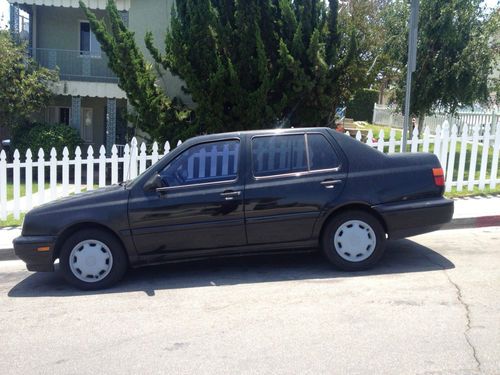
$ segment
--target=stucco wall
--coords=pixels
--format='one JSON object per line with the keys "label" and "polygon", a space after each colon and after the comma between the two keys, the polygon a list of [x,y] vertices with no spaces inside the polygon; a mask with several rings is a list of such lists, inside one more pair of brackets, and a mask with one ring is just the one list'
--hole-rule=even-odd
{"label": "stucco wall", "polygon": [[[36,24],[37,30],[37,48],[49,48],[67,50],[79,50],[80,26],[80,21],[85,21],[86,17],[82,10],[78,9],[47,6],[38,6],[36,12],[37,20]],[[93,10],[100,17],[105,16],[105,11],[99,10]]]}
{"label": "stucco wall", "polygon": [[[145,46],[144,38],[148,30],[153,33],[155,45],[160,51],[164,51],[164,40],[167,28],[170,24],[171,20],[171,9],[175,0],[132,0],[129,12],[129,27],[135,34],[136,41],[141,50],[148,61],[154,62]],[[169,96],[179,96],[187,105],[192,105],[192,99],[181,91],[182,82],[179,78],[174,76],[169,72],[165,72],[160,82],[161,85],[166,91]]]}

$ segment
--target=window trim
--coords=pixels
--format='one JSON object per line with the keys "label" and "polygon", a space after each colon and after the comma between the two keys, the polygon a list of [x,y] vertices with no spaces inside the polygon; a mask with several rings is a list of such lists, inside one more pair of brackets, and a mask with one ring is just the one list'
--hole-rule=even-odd
{"label": "window trim", "polygon": [[339,154],[332,143],[323,133],[315,131],[316,132],[312,132],[306,133],[306,142],[307,150],[309,150],[308,144],[308,140],[307,135],[310,134],[318,134],[322,136],[329,143],[339,162],[338,166],[336,167],[323,169],[319,169],[311,170],[310,168],[310,164],[308,164],[308,171],[311,173],[323,172],[334,171],[339,171],[342,166],[341,158],[340,158]]}
{"label": "window trim", "polygon": [[[323,133],[316,131],[311,132],[296,132],[277,134],[269,134],[255,135],[251,137],[250,144],[251,163],[250,167],[254,181],[265,180],[270,179],[296,177],[300,177],[312,174],[322,173],[329,172],[337,172],[341,170],[342,164],[340,160],[339,156],[335,149],[335,148]],[[288,136],[290,135],[303,135],[306,148],[307,171],[294,172],[277,174],[265,176],[255,176],[253,166],[253,142],[254,138],[268,137],[277,136]],[[337,167],[322,169],[311,170],[310,167],[309,150],[309,146],[307,136],[309,134],[319,134],[325,138],[332,148],[336,155],[339,160],[339,164]]]}
{"label": "window trim", "polygon": [[[241,141],[240,137],[234,137],[230,138],[226,138],[213,140],[208,140],[204,142],[197,143],[191,146],[184,150],[166,165],[160,170],[164,170],[166,168],[179,157],[183,155],[186,152],[194,147],[210,143],[213,143],[229,141],[236,141],[239,143],[238,156],[238,162],[236,174],[235,178],[226,180],[209,182],[204,182],[184,185],[172,186],[168,186],[157,188],[155,192],[166,192],[170,190],[183,189],[187,188],[214,185],[221,185],[231,183],[238,181],[240,174],[240,166],[242,154]],[[157,171],[158,175],[161,171]]]}
{"label": "window trim", "polygon": [[[79,51],[78,57],[81,58],[90,58],[101,59],[102,57],[102,48],[99,43],[100,50],[100,54],[98,55],[92,54],[92,29],[89,21],[87,20],[80,19],[78,25],[78,43],[79,47],[78,51]],[[84,51],[82,50],[81,41],[81,23],[85,23],[89,24],[89,51]]]}

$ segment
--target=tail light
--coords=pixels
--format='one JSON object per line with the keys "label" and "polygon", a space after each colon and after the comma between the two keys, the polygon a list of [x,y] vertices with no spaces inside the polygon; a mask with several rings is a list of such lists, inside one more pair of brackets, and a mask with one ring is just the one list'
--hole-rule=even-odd
{"label": "tail light", "polygon": [[435,185],[438,186],[444,186],[445,184],[443,169],[441,168],[433,168],[432,171],[434,179]]}

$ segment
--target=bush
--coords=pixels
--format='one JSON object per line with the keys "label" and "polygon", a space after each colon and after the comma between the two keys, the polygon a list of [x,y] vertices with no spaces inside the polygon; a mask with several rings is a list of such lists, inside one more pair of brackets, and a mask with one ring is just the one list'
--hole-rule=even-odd
{"label": "bush", "polygon": [[82,145],[82,141],[77,130],[65,124],[32,123],[17,129],[13,137],[12,142],[11,153],[17,148],[23,157],[27,149],[31,149],[35,160],[39,149],[43,148],[46,158],[47,158],[53,146],[56,149],[58,156],[62,154],[64,147],[68,147],[70,154],[73,154],[76,147]]}
{"label": "bush", "polygon": [[373,109],[374,105],[378,100],[378,96],[379,94],[377,90],[367,89],[361,89],[356,92],[354,96],[348,104],[346,112],[346,117],[354,119],[356,121],[364,121],[371,122],[373,117]]}

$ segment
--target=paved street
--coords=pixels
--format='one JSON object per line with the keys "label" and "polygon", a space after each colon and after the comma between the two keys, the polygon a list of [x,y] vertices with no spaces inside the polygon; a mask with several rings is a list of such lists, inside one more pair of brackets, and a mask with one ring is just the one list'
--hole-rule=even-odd
{"label": "paved street", "polygon": [[334,271],[319,254],[232,259],[146,268],[132,271],[118,287],[103,292],[83,293],[65,285],[58,274],[34,274],[27,272],[20,261],[0,261],[0,374],[102,374],[106,373],[213,374],[263,373],[278,374],[500,374],[500,227],[442,231],[391,243],[380,265],[370,272],[353,274]]}

